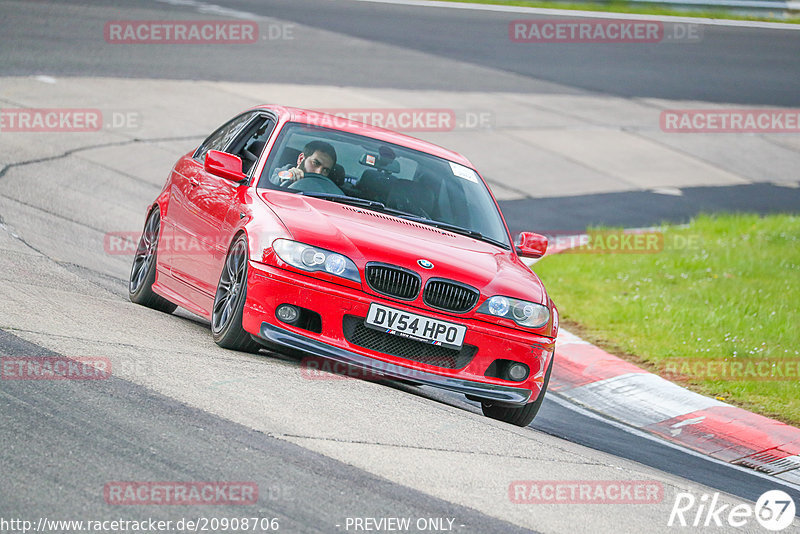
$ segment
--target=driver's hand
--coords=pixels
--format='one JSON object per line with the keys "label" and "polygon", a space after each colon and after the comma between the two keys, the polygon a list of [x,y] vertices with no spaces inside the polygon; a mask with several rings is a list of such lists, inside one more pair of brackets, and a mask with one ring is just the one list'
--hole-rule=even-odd
{"label": "driver's hand", "polygon": [[285,171],[281,171],[278,175],[280,178],[282,184],[289,184],[294,182],[304,177],[304,173],[302,169],[295,167]]}

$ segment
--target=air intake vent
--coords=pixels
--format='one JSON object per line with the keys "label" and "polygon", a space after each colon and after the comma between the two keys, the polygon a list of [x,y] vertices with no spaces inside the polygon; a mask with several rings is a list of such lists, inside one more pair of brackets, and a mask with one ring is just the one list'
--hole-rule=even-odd
{"label": "air intake vent", "polygon": [[391,221],[438,234],[449,237],[457,237],[456,234],[442,230],[436,227],[417,223],[398,217],[381,214],[371,210],[354,208],[349,206],[342,206],[343,210],[351,211],[372,217]]}
{"label": "air intake vent", "polygon": [[377,352],[433,366],[451,369],[461,369],[467,366],[474,358],[478,350],[476,346],[464,344],[460,350],[450,349],[400,337],[395,335],[377,331],[364,325],[364,318],[349,315],[345,315],[343,321],[343,332],[346,339],[353,344]]}
{"label": "air intake vent", "polygon": [[373,263],[368,263],[366,267],[366,279],[369,286],[375,291],[384,295],[404,300],[414,300],[418,296],[421,285],[420,277],[412,271],[398,267],[383,264]]}
{"label": "air intake vent", "polygon": [[423,301],[429,306],[441,310],[457,313],[463,313],[468,311],[476,305],[479,297],[479,291],[471,286],[448,280],[440,279],[431,279],[427,282],[423,296]]}

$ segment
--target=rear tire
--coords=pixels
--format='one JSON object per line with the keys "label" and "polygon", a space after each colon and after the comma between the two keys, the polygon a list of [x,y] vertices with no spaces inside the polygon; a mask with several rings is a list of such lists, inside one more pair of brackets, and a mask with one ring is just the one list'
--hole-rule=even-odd
{"label": "rear tire", "polygon": [[518,426],[525,427],[529,425],[536,416],[543,403],[547,389],[553,365],[554,355],[553,355],[548,366],[540,393],[537,399],[533,402],[521,407],[512,407],[496,405],[488,405],[482,402],[482,411],[485,416],[511,424]]}
{"label": "rear tire", "polygon": [[248,352],[258,352],[261,345],[252,339],[251,335],[242,328],[243,311],[246,298],[248,265],[249,256],[247,238],[241,234],[234,242],[230,249],[225,261],[216,292],[212,312],[212,336],[217,345],[227,349]]}
{"label": "rear tire", "polygon": [[136,251],[129,279],[129,298],[132,302],[167,313],[175,312],[177,305],[156,294],[151,288],[155,281],[157,260],[157,250],[160,232],[160,213],[158,209],[154,209],[148,217]]}

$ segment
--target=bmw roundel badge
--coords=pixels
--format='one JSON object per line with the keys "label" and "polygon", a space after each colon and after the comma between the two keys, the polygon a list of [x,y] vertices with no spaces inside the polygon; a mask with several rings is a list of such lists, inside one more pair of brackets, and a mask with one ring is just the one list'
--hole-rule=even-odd
{"label": "bmw roundel badge", "polygon": [[431,269],[434,267],[433,263],[425,259],[418,259],[417,262],[419,266],[425,269]]}

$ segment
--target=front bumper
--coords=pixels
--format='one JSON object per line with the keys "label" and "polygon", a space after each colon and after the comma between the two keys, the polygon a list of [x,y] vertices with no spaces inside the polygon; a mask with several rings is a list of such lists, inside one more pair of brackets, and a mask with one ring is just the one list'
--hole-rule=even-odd
{"label": "front bumper", "polygon": [[[533,334],[527,334],[467,318],[458,318],[430,310],[419,309],[365,292],[362,287],[348,287],[319,278],[252,261],[249,266],[247,294],[242,324],[244,329],[265,345],[292,348],[381,375],[433,386],[479,398],[510,405],[523,405],[537,398],[541,390],[545,371],[553,352],[554,340]],[[444,320],[460,322],[468,326],[464,343],[478,348],[477,352],[465,367],[447,368],[371,350],[348,340],[343,329],[345,317],[365,317],[371,302],[377,302]],[[318,312],[322,319],[321,332],[314,332],[278,321],[274,311],[282,302]],[[527,363],[531,370],[529,378],[518,383],[488,376],[487,371],[493,361],[500,358],[510,358]]]}
{"label": "front bumper", "polygon": [[438,375],[415,369],[412,369],[366,357],[347,350],[324,343],[264,322],[261,326],[259,337],[270,343],[311,353],[315,355],[394,378],[410,380],[414,382],[481,398],[510,404],[525,405],[532,395],[530,390],[508,386],[476,382]]}

